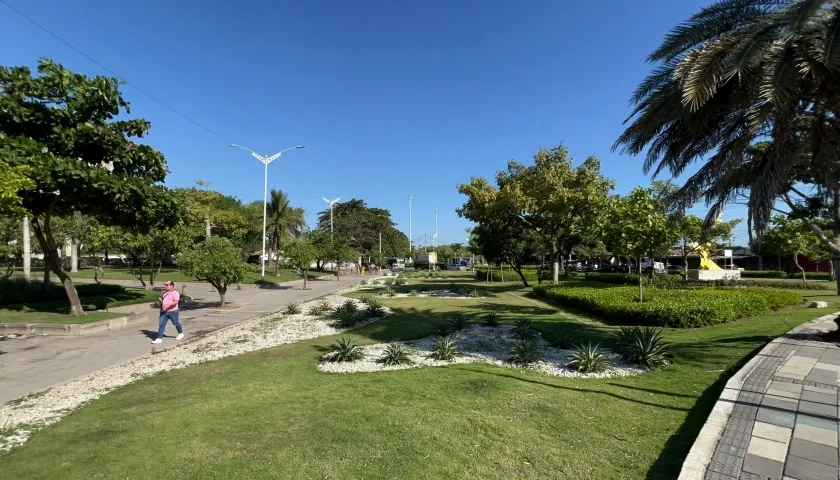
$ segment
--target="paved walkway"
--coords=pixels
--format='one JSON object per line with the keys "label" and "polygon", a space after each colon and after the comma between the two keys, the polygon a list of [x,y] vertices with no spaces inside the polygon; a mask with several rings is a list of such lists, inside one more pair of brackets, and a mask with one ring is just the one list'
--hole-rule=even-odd
{"label": "paved walkway", "polygon": [[[142,325],[80,337],[66,337],[54,336],[10,339],[0,342],[0,404],[66,382],[75,378],[149,353],[154,349],[169,348],[177,344],[174,327],[170,324],[167,328],[167,336],[162,345],[151,345],[151,339],[157,336],[158,312],[157,308],[148,308],[148,321]],[[290,302],[303,302],[353,285],[366,277],[344,276],[337,282],[333,276],[308,282],[308,290],[301,290],[302,281],[287,282],[275,289],[229,289],[226,300],[236,309],[222,310],[213,307],[182,311],[180,318],[186,337],[205,333],[259,316],[281,310]],[[218,293],[210,292],[207,284],[190,285],[189,295],[201,304],[218,306]]]}
{"label": "paved walkway", "polygon": [[815,337],[807,331],[832,330],[833,321],[824,317],[821,321],[777,339],[761,352],[751,371],[743,377],[743,381],[710,461],[704,478],[708,480],[760,479],[837,480],[840,457],[838,453],[838,404],[838,387],[840,383],[840,347],[834,344],[810,340]]}

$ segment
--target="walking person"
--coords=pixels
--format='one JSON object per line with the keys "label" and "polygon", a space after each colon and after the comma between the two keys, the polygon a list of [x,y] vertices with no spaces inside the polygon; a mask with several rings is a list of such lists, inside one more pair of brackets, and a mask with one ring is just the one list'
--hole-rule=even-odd
{"label": "walking person", "polygon": [[151,342],[154,344],[161,344],[167,324],[171,319],[178,333],[176,339],[179,340],[184,337],[182,327],[179,321],[179,308],[180,292],[175,289],[174,282],[170,281],[164,282],[165,289],[165,293],[158,301],[160,305],[160,313],[158,334],[156,339]]}

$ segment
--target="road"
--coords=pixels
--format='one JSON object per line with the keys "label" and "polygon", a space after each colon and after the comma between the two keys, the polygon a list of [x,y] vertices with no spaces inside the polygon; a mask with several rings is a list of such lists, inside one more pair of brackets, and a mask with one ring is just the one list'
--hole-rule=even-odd
{"label": "road", "polygon": [[[0,404],[67,382],[75,378],[151,353],[153,348],[169,348],[179,343],[174,338],[175,328],[169,323],[163,345],[153,345],[149,342],[156,336],[158,324],[158,309],[148,307],[148,321],[137,326],[80,337],[67,337],[55,336],[9,339],[0,342]],[[302,281],[287,282],[274,289],[247,288],[242,290],[230,289],[225,299],[236,308],[224,311],[212,307],[181,311],[180,319],[186,339],[262,315],[282,310],[290,302],[300,302],[326,295],[358,283],[364,277],[354,276],[343,276],[338,282],[333,276],[308,281],[308,290],[302,290]],[[210,292],[208,284],[194,284],[188,286],[188,294],[200,305],[218,305],[218,293]]]}

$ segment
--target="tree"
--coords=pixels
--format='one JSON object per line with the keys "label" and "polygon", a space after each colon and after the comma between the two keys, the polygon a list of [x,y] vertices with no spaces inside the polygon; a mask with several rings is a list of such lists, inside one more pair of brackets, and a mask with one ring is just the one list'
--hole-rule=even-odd
{"label": "tree", "polygon": [[308,271],[316,257],[317,253],[315,246],[309,241],[305,239],[299,239],[285,246],[284,253],[287,262],[291,267],[296,268],[302,271],[304,280],[303,290],[307,288]]}
{"label": "tree", "polygon": [[90,77],[72,72],[49,60],[40,60],[37,75],[33,76],[28,67],[0,67],[0,159],[15,169],[24,169],[30,181],[17,189],[22,207],[31,218],[31,225],[49,267],[59,278],[68,296],[71,315],[83,315],[84,311],[72,281],[63,270],[51,226],[53,217],[77,212],[92,216],[105,223],[136,225],[178,215],[178,203],[161,184],[167,172],[164,156],[149,146],[131,141],[148,133],[151,124],[141,119],[127,119],[122,115],[130,113],[129,105],[119,92],[119,79],[100,76]]}
{"label": "tree", "polygon": [[228,238],[212,236],[181,254],[178,263],[183,271],[200,281],[205,281],[211,284],[219,293],[221,307],[226,305],[225,296],[229,285],[243,282],[248,271],[248,264],[242,260],[240,252]]}
{"label": "tree", "polygon": [[21,256],[23,251],[22,238],[22,221],[16,218],[9,216],[0,216],[0,252],[6,265],[6,271],[0,274],[0,279],[7,279],[14,273],[14,269],[17,257]]}
{"label": "tree", "polygon": [[[840,263],[840,115],[840,3],[815,0],[792,0],[773,2],[755,0],[719,0],[676,27],[647,59],[658,66],[638,87],[631,100],[636,105],[628,119],[629,125],[613,147],[635,155],[647,151],[643,166],[644,172],[669,172],[675,178],[700,159],[702,166],[682,185],[680,197],[688,204],[702,197],[711,207],[706,220],[709,225],[725,205],[741,196],[747,198],[749,228],[759,234],[767,228],[773,213],[783,213],[801,221],[832,253],[835,269]],[[832,236],[804,212],[817,206],[830,213]],[[788,205],[789,211],[778,210],[778,202]]]}
{"label": "tree", "polygon": [[477,225],[473,230],[476,245],[483,256],[490,261],[500,264],[507,263],[519,276],[525,287],[530,286],[522,270],[527,261],[533,257],[533,251],[532,236],[517,223],[489,222]]}
{"label": "tree", "polygon": [[[269,201],[267,205],[267,235],[271,242],[270,251],[277,257],[274,262],[275,266],[275,277],[279,272],[279,258],[278,253],[282,248],[284,244],[299,236],[306,227],[306,223],[304,219],[304,210],[301,208],[292,207],[286,194],[279,190],[272,189],[270,192]],[[269,261],[273,256],[269,255]]]}
{"label": "tree", "polygon": [[317,229],[322,230],[335,237],[344,237],[348,245],[357,253],[356,257],[366,257],[378,253],[380,244],[380,233],[382,244],[382,252],[384,256],[404,256],[407,252],[409,241],[406,235],[396,229],[389,210],[385,209],[370,207],[362,200],[352,199],[346,202],[336,204],[333,208],[332,231],[331,230],[329,209],[319,213]]}
{"label": "tree", "polygon": [[24,165],[12,166],[0,156],[0,217],[6,217],[14,219],[21,218],[26,215],[26,211],[22,203],[22,198],[19,193],[24,190],[33,188],[34,184],[27,176],[28,170]]}
{"label": "tree", "polygon": [[681,243],[681,254],[683,261],[683,279],[687,279],[688,263],[688,256],[710,245],[716,245],[721,241],[732,238],[732,233],[735,227],[742,222],[738,219],[727,222],[719,221],[709,227],[706,226],[701,218],[691,215],[685,215],[672,219],[673,227],[678,238]]}
{"label": "tree", "polygon": [[[625,198],[614,198],[609,209],[610,217],[606,236],[609,248],[614,252],[625,253],[636,258],[641,267],[641,257],[659,251],[672,245],[674,240],[674,234],[670,228],[668,216],[665,210],[665,206],[658,195],[651,189],[637,187]],[[639,278],[639,302],[644,301],[643,288],[643,273],[642,268],[638,268]]]}
{"label": "tree", "polygon": [[761,238],[762,247],[765,252],[781,256],[791,255],[795,265],[801,272],[803,283],[807,282],[805,271],[798,261],[798,255],[803,254],[809,257],[815,257],[820,247],[818,239],[811,234],[802,220],[794,220],[782,215],[776,215],[771,220],[771,226],[763,234]]}
{"label": "tree", "polygon": [[[480,205],[496,202],[505,210],[519,217],[530,232],[542,238],[549,247],[553,266],[553,281],[559,281],[560,261],[581,244],[593,241],[602,224],[609,193],[615,185],[601,174],[599,160],[592,156],[575,169],[567,148],[561,145],[550,150],[541,150],[534,157],[534,165],[529,166],[510,160],[506,171],[497,172],[495,189],[485,179],[473,177],[470,184],[458,185],[459,192],[466,195],[479,211],[485,207]],[[474,214],[466,203],[458,213],[471,220]]]}

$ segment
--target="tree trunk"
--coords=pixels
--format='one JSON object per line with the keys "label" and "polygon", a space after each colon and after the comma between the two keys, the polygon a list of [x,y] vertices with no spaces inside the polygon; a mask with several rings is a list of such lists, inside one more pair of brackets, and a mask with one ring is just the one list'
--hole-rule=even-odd
{"label": "tree trunk", "polygon": [[[57,275],[67,294],[70,305],[70,314],[74,316],[80,316],[85,314],[82,307],[78,294],[70,278],[64,272],[61,265],[61,261],[50,230],[50,215],[49,211],[45,216],[42,226],[40,221],[37,217],[32,219],[32,225],[37,239],[41,248],[44,253],[45,264]],[[49,275],[45,274],[45,281]]]}
{"label": "tree trunk", "polygon": [[225,307],[226,305],[226,301],[225,297],[227,288],[226,287],[224,288],[216,287],[219,293],[220,299],[220,307]]}
{"label": "tree trunk", "polygon": [[23,269],[24,277],[28,282],[31,278],[31,247],[30,226],[29,217],[25,216],[23,220],[23,253],[22,251],[23,259]]}
{"label": "tree trunk", "polygon": [[208,213],[205,218],[205,230],[206,238],[210,238],[211,236],[211,224],[210,220],[209,213]]}
{"label": "tree trunk", "polygon": [[639,270],[639,285],[638,283],[639,289],[639,302],[643,302],[644,301],[643,296],[643,278],[644,276],[640,267]]}
{"label": "tree trunk", "polygon": [[307,280],[308,274],[307,270],[303,270],[303,278],[304,282],[303,287],[304,291],[307,287]]}
{"label": "tree trunk", "polygon": [[802,276],[803,284],[807,283],[806,274],[804,268],[799,265],[798,258],[798,253],[794,252],[793,257],[794,262],[796,266],[800,271]]}
{"label": "tree trunk", "polygon": [[504,283],[505,281],[504,277],[504,273],[503,264],[500,264],[500,268],[501,282]]}
{"label": "tree trunk", "polygon": [[522,272],[521,267],[522,266],[518,267],[511,265],[512,269],[519,275],[525,287],[529,287],[528,281],[527,280]]}
{"label": "tree trunk", "polygon": [[43,275],[42,290],[46,292],[51,282],[50,273],[49,263],[48,263],[45,258],[44,265],[44,273]]}
{"label": "tree trunk", "polygon": [[836,271],[834,266],[834,262],[830,259],[829,260],[829,266],[830,270],[829,281],[835,281],[836,279]]}
{"label": "tree trunk", "polygon": [[71,240],[71,273],[77,273],[79,264],[79,253],[78,255],[79,246],[76,240]]}
{"label": "tree trunk", "polygon": [[560,254],[553,251],[552,256],[552,280],[555,284],[559,282],[559,274],[560,262],[559,258]]}
{"label": "tree trunk", "polygon": [[688,272],[688,268],[687,261],[688,255],[686,251],[686,243],[684,239],[683,244],[682,253],[683,267],[683,271],[682,276],[684,281],[685,281],[689,278],[687,278]]}

